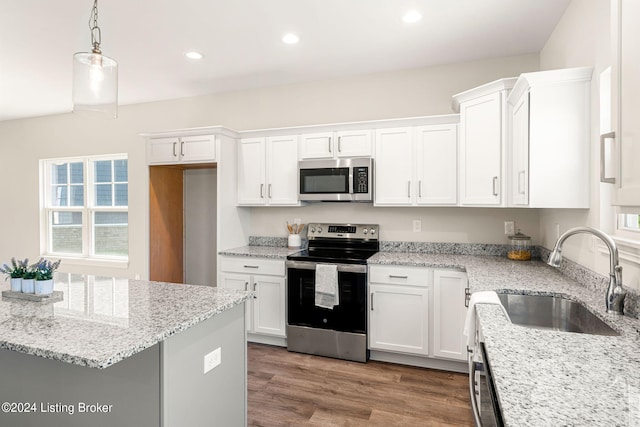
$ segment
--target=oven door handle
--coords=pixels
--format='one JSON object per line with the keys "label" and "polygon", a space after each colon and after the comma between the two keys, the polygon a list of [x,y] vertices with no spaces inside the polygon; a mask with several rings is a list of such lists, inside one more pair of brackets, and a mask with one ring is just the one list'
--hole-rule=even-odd
{"label": "oven door handle", "polygon": [[[290,260],[286,261],[286,268],[309,270],[315,270],[318,263],[314,262],[306,261],[299,261]],[[367,273],[367,266],[362,264],[336,264],[338,272]]]}
{"label": "oven door handle", "polygon": [[476,370],[483,370],[482,364],[473,360],[473,353],[469,352],[468,356],[469,372],[469,389],[473,415],[475,422],[475,426],[479,427],[483,426],[479,410],[477,401],[476,386]]}

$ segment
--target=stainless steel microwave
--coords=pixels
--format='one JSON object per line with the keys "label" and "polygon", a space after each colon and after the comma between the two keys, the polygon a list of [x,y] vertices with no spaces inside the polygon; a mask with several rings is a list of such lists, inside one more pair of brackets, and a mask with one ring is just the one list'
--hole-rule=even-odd
{"label": "stainless steel microwave", "polygon": [[373,202],[373,158],[342,158],[340,159],[302,160],[298,162],[299,191],[299,200],[304,201]]}

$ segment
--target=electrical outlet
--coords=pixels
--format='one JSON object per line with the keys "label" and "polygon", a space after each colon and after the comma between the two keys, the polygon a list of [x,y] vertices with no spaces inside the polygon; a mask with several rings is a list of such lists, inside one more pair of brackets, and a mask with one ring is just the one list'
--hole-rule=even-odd
{"label": "electrical outlet", "polygon": [[204,372],[205,374],[213,369],[218,366],[221,362],[221,349],[220,347],[209,353],[204,356]]}
{"label": "electrical outlet", "polygon": [[505,221],[504,224],[504,234],[507,235],[511,235],[515,234],[515,225],[514,221]]}
{"label": "electrical outlet", "polygon": [[417,219],[418,220],[413,220],[413,232],[421,232],[421,220]]}

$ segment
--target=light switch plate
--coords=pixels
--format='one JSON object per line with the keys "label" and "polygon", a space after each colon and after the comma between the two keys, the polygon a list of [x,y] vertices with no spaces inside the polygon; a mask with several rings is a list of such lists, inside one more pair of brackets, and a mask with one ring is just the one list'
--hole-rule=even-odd
{"label": "light switch plate", "polygon": [[504,234],[507,235],[511,235],[515,234],[515,225],[514,221],[505,221],[504,224]]}
{"label": "light switch plate", "polygon": [[421,220],[417,219],[418,220],[413,220],[413,232],[421,232]]}
{"label": "light switch plate", "polygon": [[220,347],[204,356],[204,373],[207,373],[216,367],[221,364],[221,349]]}

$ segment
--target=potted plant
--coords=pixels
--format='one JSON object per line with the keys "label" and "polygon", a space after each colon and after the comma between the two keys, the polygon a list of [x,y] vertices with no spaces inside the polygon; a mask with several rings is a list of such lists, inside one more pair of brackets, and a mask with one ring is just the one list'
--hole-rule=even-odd
{"label": "potted plant", "polygon": [[21,292],[22,288],[22,279],[28,267],[28,259],[20,260],[16,260],[15,257],[12,257],[11,262],[11,266],[5,263],[0,269],[0,273],[4,274],[11,279],[11,291],[17,292]]}
{"label": "potted plant", "polygon": [[28,293],[32,294],[35,293],[35,278],[36,276],[35,265],[31,265],[26,267],[22,279],[21,289],[23,293]]}
{"label": "potted plant", "polygon": [[35,274],[35,294],[42,295],[47,295],[53,293],[53,275],[56,269],[59,267],[61,260],[54,262],[41,258],[33,267]]}

